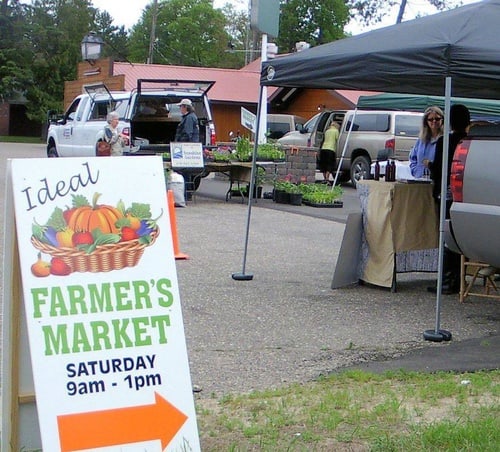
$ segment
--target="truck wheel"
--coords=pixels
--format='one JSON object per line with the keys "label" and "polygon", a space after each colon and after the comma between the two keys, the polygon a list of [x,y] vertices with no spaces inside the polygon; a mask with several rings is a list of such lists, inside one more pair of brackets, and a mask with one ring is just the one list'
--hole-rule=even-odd
{"label": "truck wheel", "polygon": [[370,160],[365,156],[358,156],[352,162],[350,171],[351,175],[351,183],[355,188],[357,183],[361,178],[367,179],[370,173]]}
{"label": "truck wheel", "polygon": [[47,153],[47,157],[50,158],[55,158],[59,157],[55,145],[52,145],[48,148]]}

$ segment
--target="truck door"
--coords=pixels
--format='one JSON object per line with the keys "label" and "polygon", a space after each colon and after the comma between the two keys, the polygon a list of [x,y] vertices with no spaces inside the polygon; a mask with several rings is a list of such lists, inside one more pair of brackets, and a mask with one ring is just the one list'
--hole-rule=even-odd
{"label": "truck door", "polygon": [[77,110],[71,125],[71,138],[66,142],[68,145],[67,149],[61,149],[61,156],[95,156],[95,143],[91,143],[89,127],[87,125],[89,110],[90,99],[87,97],[83,97]]}
{"label": "truck door", "polygon": [[74,142],[74,138],[75,124],[81,121],[82,111],[86,103],[86,99],[80,97],[80,98],[75,99],[66,112],[61,122],[61,126],[54,129],[57,136],[57,142],[58,152],[61,157],[70,156],[72,155],[72,149]]}
{"label": "truck door", "polygon": [[316,128],[311,134],[311,146],[313,147],[320,148],[323,142],[324,138],[324,133],[329,123],[329,119],[331,114],[330,112],[322,112],[316,124]]}

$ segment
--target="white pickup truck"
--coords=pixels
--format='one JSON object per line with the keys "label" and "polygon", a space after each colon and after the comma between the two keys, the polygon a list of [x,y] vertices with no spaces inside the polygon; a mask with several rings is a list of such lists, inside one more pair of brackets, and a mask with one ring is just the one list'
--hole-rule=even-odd
{"label": "white pickup truck", "polygon": [[110,92],[103,84],[86,87],[86,93],[76,97],[62,117],[50,122],[47,140],[47,157],[96,156],[98,141],[102,140],[107,114],[112,111],[117,111],[120,116],[119,130],[130,137],[128,146],[124,149],[124,153],[159,153],[168,151],[170,142],[175,141],[175,132],[181,117],[180,109],[177,104],[184,98],[190,98],[199,121],[200,139],[205,146],[215,144],[216,138],[209,102],[206,94],[215,82],[204,81],[155,80],[140,79],[137,84],[137,88],[129,92]]}
{"label": "white pickup truck", "polygon": [[445,240],[448,247],[454,251],[462,254],[473,260],[485,263],[500,269],[500,124],[478,125],[471,128],[468,136],[457,146],[454,155],[450,177],[450,181],[453,197],[453,201],[450,211],[450,217],[445,226]]}

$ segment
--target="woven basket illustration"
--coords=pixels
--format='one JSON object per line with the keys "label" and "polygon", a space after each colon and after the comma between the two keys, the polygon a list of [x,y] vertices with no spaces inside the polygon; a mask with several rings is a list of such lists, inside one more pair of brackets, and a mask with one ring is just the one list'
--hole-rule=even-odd
{"label": "woven basket illustration", "polygon": [[106,272],[136,266],[143,254],[145,248],[152,245],[160,233],[157,227],[151,234],[151,242],[148,244],[141,244],[138,239],[112,244],[98,245],[95,250],[90,253],[73,248],[63,247],[58,248],[41,242],[32,235],[31,240],[34,247],[41,252],[61,259],[70,267],[73,272],[93,272],[91,273]]}

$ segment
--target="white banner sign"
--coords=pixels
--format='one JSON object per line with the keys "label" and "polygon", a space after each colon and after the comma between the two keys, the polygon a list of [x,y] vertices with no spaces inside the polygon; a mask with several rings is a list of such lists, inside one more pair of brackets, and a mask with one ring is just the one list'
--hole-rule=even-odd
{"label": "white banner sign", "polygon": [[256,132],[256,123],[257,119],[256,115],[242,107],[241,108],[241,123],[244,127],[248,129],[254,133]]}

